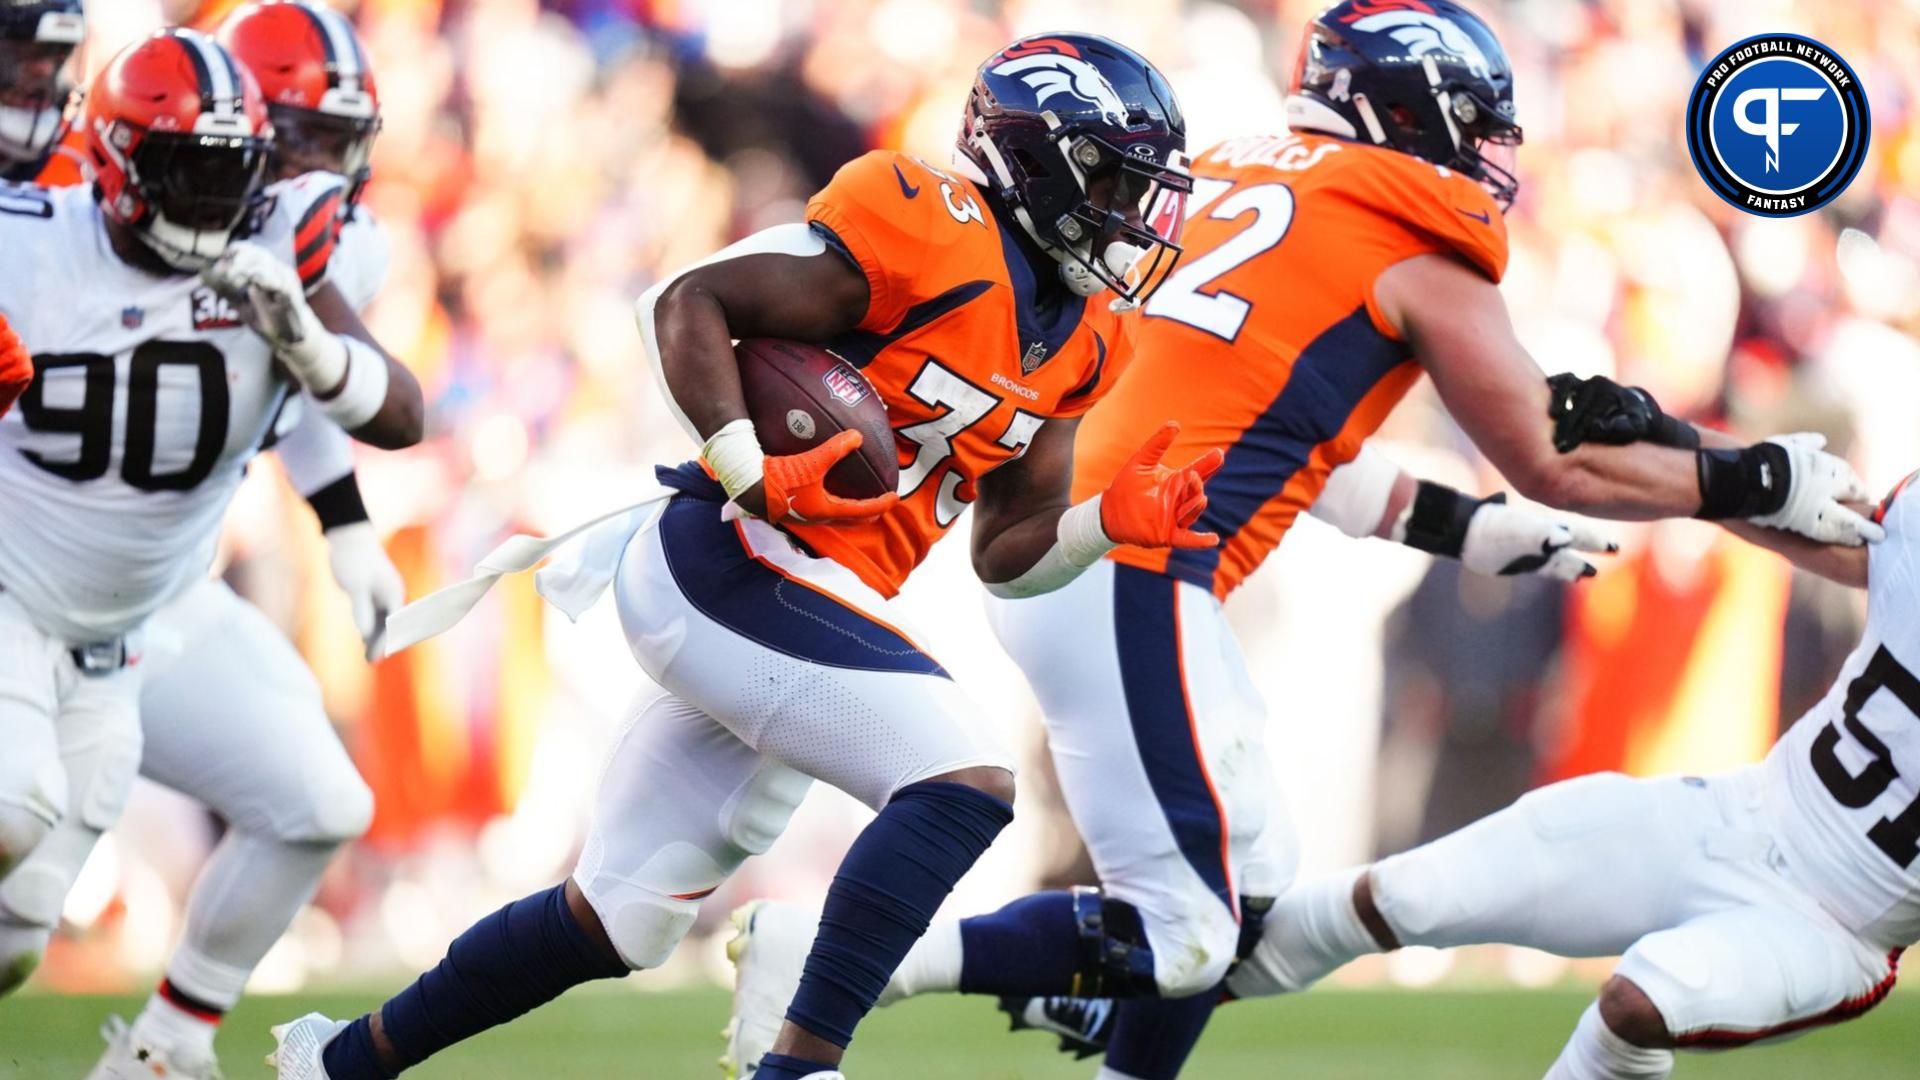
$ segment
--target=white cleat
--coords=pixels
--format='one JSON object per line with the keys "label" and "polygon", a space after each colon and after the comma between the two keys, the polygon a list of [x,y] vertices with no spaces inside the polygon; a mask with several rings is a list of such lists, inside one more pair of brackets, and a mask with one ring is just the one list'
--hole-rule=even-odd
{"label": "white cleat", "polygon": [[108,1016],[99,1032],[109,1045],[85,1080],[220,1080],[221,1075],[215,1056],[208,1050],[197,1047],[169,1047],[147,1040],[136,1040],[128,1023],[119,1016]]}
{"label": "white cleat", "polygon": [[[730,917],[738,932],[725,949],[736,970],[732,1017],[723,1033],[728,1045],[720,1063],[727,1080],[741,1080],[755,1076],[762,1057],[772,1049],[797,988],[817,930],[818,911],[776,901],[753,901],[735,910]],[[815,1073],[807,1080],[845,1080],[838,1072]]]}
{"label": "white cleat", "polygon": [[349,1022],[333,1020],[316,1012],[271,1028],[277,1048],[265,1058],[265,1064],[275,1069],[278,1080],[329,1080],[322,1061],[322,1051],[340,1031],[349,1026]]}

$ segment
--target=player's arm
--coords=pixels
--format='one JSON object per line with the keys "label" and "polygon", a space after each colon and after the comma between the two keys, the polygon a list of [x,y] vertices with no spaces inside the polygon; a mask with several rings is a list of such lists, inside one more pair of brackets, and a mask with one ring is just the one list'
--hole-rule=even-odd
{"label": "player's arm", "polygon": [[1479,499],[1444,485],[1414,477],[1367,443],[1354,459],[1334,469],[1309,513],[1354,538],[1378,537],[1461,562],[1470,570],[1492,576],[1532,574],[1568,581],[1596,575],[1597,569],[1577,552],[1614,554],[1619,546],[1580,520],[1566,521],[1530,508],[1507,505],[1504,493]]}
{"label": "player's arm", "polygon": [[646,292],[637,303],[637,316],[647,355],[679,420],[702,444],[702,456],[734,502],[750,514],[777,520],[796,513],[810,520],[867,518],[884,511],[896,500],[892,494],[869,500],[842,500],[827,493],[821,482],[830,466],[860,445],[858,433],[845,433],[805,454],[773,459],[764,455],[747,413],[733,340],[765,336],[818,343],[857,327],[867,312],[870,285],[863,271],[804,224],[766,229]]}
{"label": "player's arm", "polygon": [[372,525],[355,475],[350,439],[309,400],[303,402],[298,421],[274,446],[291,484],[312,507],[328,545],[330,571],[350,602],[353,619],[371,661],[378,653],[386,616],[405,602],[404,583]]}
{"label": "player's arm", "polygon": [[1218,535],[1193,529],[1207,504],[1203,486],[1224,460],[1220,449],[1211,450],[1184,467],[1170,468],[1160,463],[1180,430],[1176,423],[1164,424],[1126,464],[1104,492],[1076,505],[1069,502],[1073,468],[1073,440],[1078,420],[1054,418],[1044,423],[1023,455],[979,479],[972,553],[976,573],[994,595],[1011,598],[1034,596],[1062,588],[1109,551],[1123,544],[1151,548],[1200,548],[1218,545]]}
{"label": "player's arm", "polygon": [[1879,537],[1879,528],[1839,504],[1842,499],[1864,500],[1865,494],[1845,463],[1820,451],[1817,443],[1794,435],[1738,449],[1688,450],[1642,442],[1625,445],[1583,444],[1563,453],[1555,448],[1548,422],[1553,394],[1542,372],[1518,342],[1499,291],[1486,277],[1449,256],[1423,255],[1399,263],[1380,276],[1375,296],[1386,317],[1406,335],[1453,416],[1487,457],[1525,496],[1559,509],[1627,521],[1693,516],[1714,520],[1745,519],[1798,532],[1820,540],[1855,544]]}
{"label": "player's arm", "polygon": [[295,268],[256,243],[236,241],[202,276],[210,287],[236,305],[250,326],[272,346],[277,357],[330,418],[359,440],[384,449],[400,449],[417,443],[424,433],[424,399],[413,375],[379,346],[335,285],[324,280],[309,294]]}

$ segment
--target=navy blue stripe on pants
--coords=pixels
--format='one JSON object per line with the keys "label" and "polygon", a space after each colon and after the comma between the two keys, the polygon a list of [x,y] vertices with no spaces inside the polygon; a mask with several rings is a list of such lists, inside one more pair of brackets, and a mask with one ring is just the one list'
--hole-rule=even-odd
{"label": "navy blue stripe on pants", "polygon": [[669,571],[688,602],[709,619],[765,647],[811,663],[850,669],[918,673],[950,678],[941,665],[900,634],[856,609],[776,570],[752,556],[734,523],[721,520],[721,504],[682,494],[670,501],[657,526]]}
{"label": "navy blue stripe on pants", "polygon": [[1230,911],[1237,910],[1231,891],[1225,841],[1227,825],[1202,758],[1185,688],[1179,649],[1178,582],[1170,576],[1116,564],[1113,581],[1114,627],[1124,698],[1137,749],[1151,787],[1184,858]]}

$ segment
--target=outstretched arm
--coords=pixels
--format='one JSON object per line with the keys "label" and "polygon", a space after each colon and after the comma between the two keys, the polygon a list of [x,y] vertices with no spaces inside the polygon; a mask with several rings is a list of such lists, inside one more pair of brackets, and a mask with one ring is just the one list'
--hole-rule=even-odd
{"label": "outstretched arm", "polygon": [[1614,553],[1618,546],[1584,522],[1563,520],[1530,508],[1506,505],[1504,493],[1481,499],[1431,481],[1417,479],[1365,443],[1353,460],[1334,469],[1310,513],[1355,538],[1378,537],[1462,562],[1470,570],[1492,576],[1532,574],[1568,581],[1596,575],[1598,569],[1577,553]]}
{"label": "outstretched arm", "polygon": [[1564,454],[1554,447],[1548,417],[1552,396],[1543,374],[1517,340],[1498,290],[1482,275],[1449,257],[1424,255],[1399,263],[1381,275],[1375,294],[1387,317],[1407,335],[1449,410],[1494,465],[1526,496],[1559,509],[1624,520],[1695,516],[1713,520],[1742,519],[1789,529],[1824,541],[1856,544],[1879,536],[1878,528],[1839,502],[1866,497],[1846,463],[1821,451],[1818,436],[1787,436],[1736,450],[1685,450],[1643,442],[1620,445],[1585,443]]}

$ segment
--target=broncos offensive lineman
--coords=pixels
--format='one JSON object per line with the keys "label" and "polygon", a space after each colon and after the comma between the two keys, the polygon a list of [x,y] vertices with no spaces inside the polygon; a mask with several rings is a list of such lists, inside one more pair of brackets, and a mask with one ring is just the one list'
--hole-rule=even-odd
{"label": "broncos offensive lineman", "polygon": [[[144,736],[141,775],[206,804],[228,826],[187,897],[183,932],[158,986],[132,1025],[111,1017],[103,1030],[109,1044],[89,1080],[165,1075],[192,1080],[215,1075],[214,1036],[254,969],[312,894],[333,852],[363,833],[373,814],[370,794],[328,720],[317,684],[285,634],[222,581],[203,577],[148,624],[168,647],[150,651],[139,704]],[[388,257],[385,235],[355,200],[366,179],[369,146],[379,124],[373,75],[350,22],[329,8],[274,0],[243,6],[225,19],[216,37],[260,82],[275,133],[268,174],[280,182],[320,173],[297,187],[308,204],[296,233],[335,217],[338,234],[317,232],[307,246],[353,309],[362,310],[382,285]],[[355,477],[350,439],[310,397],[291,397],[272,446],[293,486],[308,500],[324,533],[333,574],[349,599],[355,624],[372,653],[386,613],[403,601],[403,586],[366,514]],[[46,10],[77,8],[79,0],[51,0]],[[78,865],[61,868],[70,881]]]}
{"label": "broncos offensive lineman", "polygon": [[[0,763],[0,967],[15,986],[36,960],[85,853],[116,817],[142,752],[137,710],[148,616],[203,581],[228,502],[286,398],[304,389],[322,412],[363,441],[393,449],[419,440],[424,405],[412,376],[371,343],[349,304],[326,276],[339,203],[339,178],[311,177],[262,187],[273,134],[257,83],[223,47],[192,30],[157,32],[116,57],[95,80],[81,119],[96,181],[92,188],[8,188],[0,202],[0,307],[34,356],[35,378],[0,432],[0,612],[0,733],[11,749]],[[193,767],[215,771],[222,759],[209,751]]]}
{"label": "broncos offensive lineman", "polygon": [[[1358,469],[1360,520],[1422,549],[1475,560],[1508,509],[1466,498],[1355,455],[1423,372],[1468,435],[1524,494],[1552,506],[1606,517],[1750,519],[1852,544],[1879,531],[1836,500],[1860,495],[1850,468],[1803,435],[1746,448],[1699,451],[1663,445],[1555,447],[1551,417],[1566,404],[1643,409],[1642,422],[1679,444],[1699,437],[1604,379],[1571,386],[1560,399],[1514,336],[1497,285],[1507,263],[1504,211],[1518,184],[1491,156],[1517,141],[1509,63],[1489,27],[1450,0],[1382,4],[1350,0],[1324,10],[1309,25],[1288,101],[1291,134],[1235,139],[1196,155],[1182,264],[1144,306],[1136,358],[1116,388],[1082,423],[1074,453],[1077,481],[1110,470],[1143,420],[1176,419],[1175,455],[1223,454],[1198,526],[1223,538],[1217,547],[1156,551],[1121,548],[1074,582],[1041,598],[997,588],[989,609],[996,632],[1040,699],[1063,792],[1103,888],[1034,894],[991,914],[935,926],[899,967],[883,1001],[932,990],[1010,995],[1017,1020],[1028,1017],[1030,995],[1119,997],[1103,1079],[1170,1080],[1200,1036],[1230,965],[1257,940],[1259,915],[1292,878],[1292,825],[1272,789],[1264,736],[1267,719],[1221,605],[1325,490],[1336,466]],[[767,1005],[786,996],[813,925],[792,905],[763,905],[743,920],[735,1031],[767,1032]],[[1533,541],[1535,558],[1554,555],[1555,542]]]}

